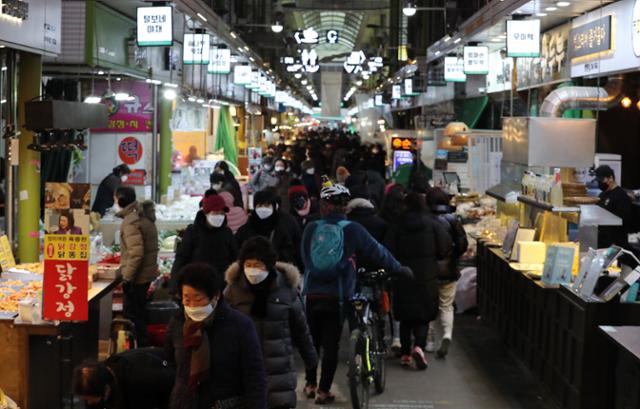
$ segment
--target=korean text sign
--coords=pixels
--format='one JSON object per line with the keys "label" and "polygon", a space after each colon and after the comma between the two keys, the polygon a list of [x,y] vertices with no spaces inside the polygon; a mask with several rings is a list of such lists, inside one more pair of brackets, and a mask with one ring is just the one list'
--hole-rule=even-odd
{"label": "korean text sign", "polygon": [[534,57],[536,58],[540,56],[540,20],[535,19],[533,20],[507,20],[507,51],[508,57]]}
{"label": "korean text sign", "polygon": [[43,317],[48,320],[71,321],[82,321],[88,319],[88,279],[89,257],[89,236],[83,235],[45,235],[45,254],[43,300]]}
{"label": "korean text sign", "polygon": [[172,7],[168,6],[160,6],[158,7],[138,7],[137,12],[137,42],[139,46],[171,46],[173,41],[172,16]]}

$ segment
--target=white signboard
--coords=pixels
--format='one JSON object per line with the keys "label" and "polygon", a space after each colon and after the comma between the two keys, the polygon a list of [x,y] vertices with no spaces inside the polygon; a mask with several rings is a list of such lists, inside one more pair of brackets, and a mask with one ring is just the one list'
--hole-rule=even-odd
{"label": "white signboard", "polygon": [[405,95],[413,95],[413,80],[410,78],[408,78],[404,80],[404,91]]}
{"label": "white signboard", "polygon": [[229,74],[231,71],[231,49],[212,48],[210,51],[210,61],[208,67],[208,73],[223,74]]}
{"label": "white signboard", "polygon": [[319,36],[317,32],[313,28],[309,28],[302,31],[295,32],[294,37],[298,44],[318,44],[319,40]]}
{"label": "white signboard", "polygon": [[478,46],[466,46],[464,49],[464,74],[478,74],[483,75],[489,73],[489,58],[488,47]]}
{"label": "white signboard", "polygon": [[20,2],[28,5],[23,8],[6,10],[10,5],[7,1],[1,1],[0,16],[0,38],[8,47],[51,56],[55,56],[61,52],[61,34],[62,30],[61,21],[61,0],[30,0],[26,2]]}
{"label": "white signboard", "polygon": [[490,54],[490,70],[486,77],[486,93],[502,92],[511,88],[511,80],[513,59],[502,55],[500,51],[496,51]]}
{"label": "white signboard", "polygon": [[251,80],[245,87],[255,91],[259,90],[260,82],[259,84],[260,78],[260,73],[257,71],[252,71],[251,74]]}
{"label": "white signboard", "polygon": [[356,74],[363,71],[362,65],[365,63],[366,59],[365,53],[361,50],[359,51],[352,51],[348,57],[344,64],[344,68],[347,73],[352,74]]}
{"label": "white signboard", "polygon": [[401,99],[402,88],[401,85],[393,85],[392,88],[392,99]]}
{"label": "white signboard", "polygon": [[636,0],[633,7],[632,16],[632,41],[634,53],[636,57],[640,57],[640,0]]}
{"label": "white signboard", "polygon": [[276,91],[275,94],[275,102],[278,103],[283,103],[287,101],[287,93],[284,91]]}
{"label": "white signboard", "polygon": [[172,10],[172,6],[161,6],[157,7],[137,7],[137,42],[138,46],[168,46],[172,45],[173,39]]}
{"label": "white signboard", "polygon": [[375,106],[383,106],[383,96],[381,94],[377,94],[376,96],[375,94]]}
{"label": "white signboard", "polygon": [[184,34],[183,51],[183,64],[209,64],[210,56],[210,39],[209,34]]}
{"label": "white signboard", "polygon": [[531,57],[536,58],[540,56],[540,20],[507,20],[507,53],[509,57]]}
{"label": "white signboard", "polygon": [[251,83],[252,73],[251,66],[245,65],[235,65],[234,68],[234,84],[239,85],[246,85]]}
{"label": "white signboard", "polygon": [[301,54],[301,59],[303,70],[310,73],[314,73],[318,71],[320,67],[318,63],[318,56],[317,52],[313,49],[310,50],[304,49]]}
{"label": "white signboard", "polygon": [[444,75],[445,81],[450,82],[466,82],[467,78],[464,69],[464,63],[463,59],[456,57],[445,57],[444,62]]}

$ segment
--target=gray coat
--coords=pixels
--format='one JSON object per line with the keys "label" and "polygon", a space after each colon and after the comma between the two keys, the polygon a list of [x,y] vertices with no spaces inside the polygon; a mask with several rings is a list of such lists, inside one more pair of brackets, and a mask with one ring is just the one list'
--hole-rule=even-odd
{"label": "gray coat", "polygon": [[[267,379],[268,407],[296,407],[297,373],[293,355],[293,346],[297,347],[307,367],[316,367],[318,362],[317,353],[313,345],[303,308],[297,290],[300,280],[300,274],[297,268],[291,264],[276,263],[278,275],[272,286],[271,292],[268,298],[267,313],[265,319],[253,318],[262,348]],[[254,297],[238,263],[233,263],[226,272],[227,287],[224,292],[224,298],[231,306],[249,316]]]}

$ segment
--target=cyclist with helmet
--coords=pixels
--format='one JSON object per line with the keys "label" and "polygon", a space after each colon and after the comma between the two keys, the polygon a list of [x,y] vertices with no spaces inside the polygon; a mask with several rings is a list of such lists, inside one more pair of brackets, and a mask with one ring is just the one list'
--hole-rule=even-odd
{"label": "cyclist with helmet", "polygon": [[342,185],[325,182],[321,192],[321,209],[322,219],[309,224],[304,232],[302,243],[302,253],[305,269],[304,294],[306,298],[307,318],[313,340],[318,352],[322,351],[322,371],[319,385],[317,381],[317,368],[307,369],[305,393],[309,399],[315,398],[316,405],[331,403],[336,399],[330,391],[337,366],[339,343],[345,316],[351,318],[349,300],[354,295],[356,287],[356,259],[358,255],[366,255],[368,260],[386,270],[401,275],[412,276],[411,270],[401,265],[386,248],[376,241],[361,224],[347,221],[346,209],[351,197],[349,190]]}

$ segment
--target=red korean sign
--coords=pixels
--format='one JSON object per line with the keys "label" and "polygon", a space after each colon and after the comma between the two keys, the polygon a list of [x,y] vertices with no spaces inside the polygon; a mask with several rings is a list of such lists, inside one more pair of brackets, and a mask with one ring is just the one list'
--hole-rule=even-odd
{"label": "red korean sign", "polygon": [[43,317],[48,320],[69,321],[88,321],[89,241],[89,236],[83,235],[45,235],[44,252],[45,256],[44,271],[43,300]]}
{"label": "red korean sign", "polygon": [[133,165],[137,163],[142,159],[143,155],[143,146],[140,140],[134,137],[130,136],[123,139],[120,143],[118,149],[118,153],[119,157],[123,163],[129,165]]}

